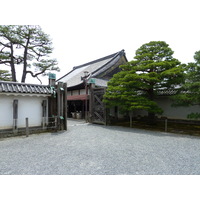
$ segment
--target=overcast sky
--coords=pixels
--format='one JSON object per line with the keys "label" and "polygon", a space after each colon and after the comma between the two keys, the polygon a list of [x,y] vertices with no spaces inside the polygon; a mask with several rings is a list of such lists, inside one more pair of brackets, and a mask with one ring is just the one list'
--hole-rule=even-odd
{"label": "overcast sky", "polygon": [[[15,13],[15,17],[1,19],[1,24],[35,24],[41,26],[45,33],[49,34],[52,39],[54,48],[54,53],[53,57],[57,58],[61,72],[57,74],[57,79],[68,72],[75,66],[106,56],[124,49],[128,60],[132,60],[136,50],[143,44],[152,41],[164,41],[168,43],[174,52],[174,57],[178,59],[183,63],[192,62],[195,51],[200,50],[200,30],[199,21],[200,17],[199,6],[199,0],[69,0],[55,0],[57,1],[36,0],[29,4],[26,3],[29,1],[19,0],[13,2],[11,7],[11,1],[3,3],[5,8],[9,8],[1,12],[1,16],[8,15],[8,11]],[[32,82],[31,78],[26,82]],[[43,84],[48,83],[45,80]],[[22,6],[27,4],[27,7]]]}

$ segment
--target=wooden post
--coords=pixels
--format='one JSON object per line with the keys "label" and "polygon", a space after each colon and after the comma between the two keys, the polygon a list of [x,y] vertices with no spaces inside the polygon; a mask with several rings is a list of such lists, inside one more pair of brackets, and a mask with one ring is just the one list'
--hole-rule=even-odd
{"label": "wooden post", "polygon": [[60,130],[64,130],[64,117],[63,119],[64,116],[64,92],[63,83],[61,83],[60,86],[60,91],[61,89],[60,94],[60,116],[61,118],[62,116],[62,120],[60,117],[60,126]]}
{"label": "wooden post", "polygon": [[168,121],[166,117],[165,122],[165,132],[167,132],[168,126]]}
{"label": "wooden post", "polygon": [[85,78],[85,89],[86,93],[85,106],[85,119],[87,123],[88,121],[88,92],[87,81]]}
{"label": "wooden post", "polygon": [[25,119],[26,123],[26,137],[30,136],[29,135],[29,127],[28,118]]}
{"label": "wooden post", "polygon": [[132,123],[133,125],[132,120],[133,115],[132,111],[129,111],[130,123],[130,128],[132,128]]}
{"label": "wooden post", "polygon": [[56,75],[51,73],[49,75],[49,85],[53,93],[50,98],[49,96],[48,99],[48,115],[50,122],[53,122],[54,121],[53,117],[57,115],[57,104],[56,99],[57,101],[56,96],[56,85],[55,83],[56,79]]}
{"label": "wooden post", "polygon": [[90,101],[89,108],[89,114],[90,112],[89,116],[90,114],[89,121],[91,124],[93,120],[93,107],[94,105],[93,94],[94,96],[93,92],[92,83],[90,86],[90,90],[89,103]]}
{"label": "wooden post", "polygon": [[44,131],[45,127],[45,122],[46,120],[45,119],[47,118],[43,117],[42,118],[42,128]]}
{"label": "wooden post", "polygon": [[45,129],[46,125],[47,110],[47,100],[43,100],[42,103],[42,128]]}
{"label": "wooden post", "polygon": [[58,129],[57,116],[54,117],[55,121],[54,119],[55,123],[55,125],[54,123],[56,131],[58,130]]}
{"label": "wooden post", "polygon": [[[105,124],[107,127],[108,119],[108,109],[106,108],[106,104],[104,102],[103,107],[104,105],[104,112]],[[104,95],[106,92],[106,88],[104,88]]]}
{"label": "wooden post", "polygon": [[18,122],[17,118],[18,120],[18,101],[16,98],[13,102],[13,132],[15,135],[18,131],[17,120]]}
{"label": "wooden post", "polygon": [[57,129],[60,130],[60,120],[61,122],[60,117],[60,113],[61,115],[60,110],[61,110],[60,107],[61,107],[60,102],[61,98],[60,97],[60,86],[61,88],[60,81],[57,86]]}
{"label": "wooden post", "polygon": [[67,130],[67,119],[68,115],[67,117],[68,113],[67,115],[68,111],[67,105],[68,107],[67,100],[67,83],[64,83],[63,87],[64,89],[64,100],[63,98],[64,104],[64,130]]}
{"label": "wooden post", "polygon": [[17,134],[18,130],[17,125],[17,119],[13,119],[13,133],[16,134]]}
{"label": "wooden post", "polygon": [[64,104],[63,100],[64,102],[64,86],[62,82],[58,82],[57,89],[57,108],[58,124],[58,130],[63,130],[64,128]]}

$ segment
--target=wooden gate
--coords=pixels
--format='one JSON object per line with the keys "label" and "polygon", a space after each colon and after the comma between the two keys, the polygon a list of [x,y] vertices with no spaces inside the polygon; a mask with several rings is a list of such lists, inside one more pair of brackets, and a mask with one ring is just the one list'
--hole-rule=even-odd
{"label": "wooden gate", "polygon": [[105,104],[103,102],[103,96],[105,92],[105,89],[103,88],[92,88],[91,91],[90,108],[91,117],[91,121],[92,123],[96,123],[106,125],[106,111]]}

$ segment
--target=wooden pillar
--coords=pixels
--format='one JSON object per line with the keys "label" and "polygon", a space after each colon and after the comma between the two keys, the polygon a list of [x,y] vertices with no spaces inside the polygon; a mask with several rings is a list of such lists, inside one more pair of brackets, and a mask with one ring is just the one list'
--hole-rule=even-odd
{"label": "wooden pillar", "polygon": [[93,90],[92,85],[90,85],[90,89],[89,102],[89,122],[92,123],[93,119],[93,105],[94,101],[93,96]]}
{"label": "wooden pillar", "polygon": [[58,130],[63,130],[64,128],[64,87],[62,82],[58,82],[57,89],[57,116]]}
{"label": "wooden pillar", "polygon": [[129,111],[130,124],[130,128],[132,128],[133,124],[133,112],[131,111]]}
{"label": "wooden pillar", "polygon": [[[104,125],[109,125],[107,124],[108,122],[108,108],[107,110],[106,105],[107,104],[103,103],[104,115],[105,120]],[[104,92],[103,95],[107,92],[106,91],[106,88],[104,88]],[[102,102],[103,100],[103,96],[102,97]]]}
{"label": "wooden pillar", "polygon": [[61,112],[60,114],[61,106],[60,102],[61,98],[60,94],[61,94],[60,88],[61,86],[61,82],[59,82],[57,86],[57,128],[59,131],[61,127],[60,126],[61,119],[60,118]]}
{"label": "wooden pillar", "polygon": [[167,132],[168,128],[168,119],[166,117],[165,122],[165,132]]}
{"label": "wooden pillar", "polygon": [[64,92],[64,96],[63,94],[64,98],[63,96],[64,106],[64,130],[67,130],[67,119],[68,115],[67,117],[68,110],[67,106],[68,108],[67,99],[67,83],[65,83],[63,84]]}
{"label": "wooden pillar", "polygon": [[42,127],[44,130],[46,126],[47,116],[47,100],[43,100],[42,103]]}
{"label": "wooden pillar", "polygon": [[87,123],[88,121],[88,91],[87,80],[85,80],[85,90],[86,94],[85,105],[85,119]]}
{"label": "wooden pillar", "polygon": [[49,84],[53,93],[50,98],[49,96],[48,99],[48,118],[49,116],[48,122],[53,123],[54,123],[57,113],[57,108],[56,93],[56,86],[55,84],[56,76],[55,74],[51,74],[50,72],[49,77]]}
{"label": "wooden pillar", "polygon": [[13,102],[13,132],[15,135],[18,131],[17,121],[18,117],[18,101],[16,98]]}
{"label": "wooden pillar", "polygon": [[28,118],[25,118],[26,128],[26,137],[30,136],[29,135],[29,125]]}

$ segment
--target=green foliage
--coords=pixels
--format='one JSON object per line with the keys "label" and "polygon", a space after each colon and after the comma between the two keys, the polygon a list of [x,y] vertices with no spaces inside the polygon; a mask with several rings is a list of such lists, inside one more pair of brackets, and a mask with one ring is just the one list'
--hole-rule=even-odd
{"label": "green foliage", "polygon": [[7,81],[11,81],[11,73],[10,75],[9,71],[5,70],[0,70],[0,80]]}
{"label": "green foliage", "polygon": [[16,65],[23,65],[23,72],[21,82],[25,82],[27,73],[32,74],[32,77],[37,77],[41,74],[46,75],[49,70],[54,70],[58,71],[57,63],[56,59],[51,59],[49,58],[53,51],[52,42],[48,35],[43,32],[40,26],[26,25],[21,25],[17,26],[13,25],[7,26],[0,26],[0,64],[7,65],[11,67],[12,76],[12,80],[16,82],[16,73],[15,71]]}
{"label": "green foliage", "polygon": [[187,117],[189,119],[195,119],[196,120],[200,119],[200,113],[190,113],[192,114],[188,114]]}
{"label": "green foliage", "polygon": [[108,88],[104,97],[104,102],[110,107],[115,106],[119,106],[124,110],[128,111],[132,111],[138,109],[145,110],[152,114],[158,113],[162,113],[162,109],[159,107],[155,101],[157,94],[158,90],[163,89],[172,89],[176,87],[182,81],[183,77],[183,69],[179,61],[172,57],[173,52],[165,42],[159,41],[154,41],[143,45],[136,51],[136,55],[133,60],[121,66],[122,71],[112,77],[108,84]]}
{"label": "green foliage", "polygon": [[191,63],[188,63],[188,64],[184,66],[185,74],[185,81],[181,88],[180,89],[179,93],[174,97],[173,98],[175,107],[176,106],[185,106],[196,105],[200,105],[200,89],[199,91],[200,85],[200,51],[196,51],[194,57],[195,62]]}

